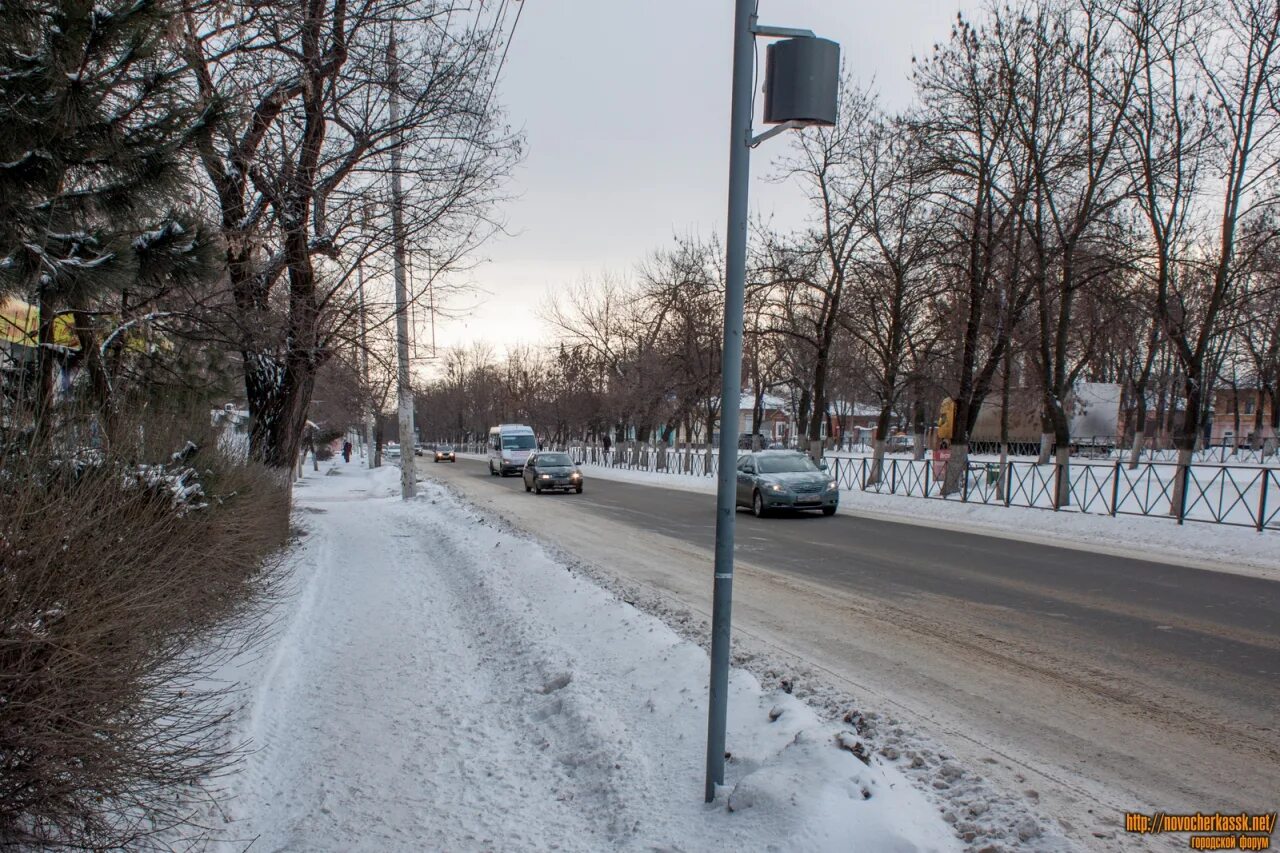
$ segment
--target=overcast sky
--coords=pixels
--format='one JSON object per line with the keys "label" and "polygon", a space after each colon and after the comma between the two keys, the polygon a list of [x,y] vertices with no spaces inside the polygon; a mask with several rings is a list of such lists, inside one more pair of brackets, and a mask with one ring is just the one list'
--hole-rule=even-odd
{"label": "overcast sky", "polygon": [[[624,274],[651,249],[670,243],[674,234],[723,234],[725,214],[733,0],[522,0],[525,8],[512,43],[498,93],[514,125],[525,130],[528,151],[511,187],[518,197],[502,210],[511,234],[485,245],[488,261],[473,274],[480,288],[469,316],[437,325],[437,343],[444,347],[484,339],[500,350],[516,341],[535,343],[548,336],[535,311],[565,285],[608,271]],[[761,0],[759,16],[761,24],[807,28],[840,43],[844,67],[860,81],[875,81],[885,104],[894,109],[910,102],[910,59],[946,37],[957,10],[975,5],[955,0],[791,0]],[[786,144],[784,136],[756,149],[752,157],[752,207],[788,227],[799,224],[804,211],[793,187],[765,182],[772,160]]]}

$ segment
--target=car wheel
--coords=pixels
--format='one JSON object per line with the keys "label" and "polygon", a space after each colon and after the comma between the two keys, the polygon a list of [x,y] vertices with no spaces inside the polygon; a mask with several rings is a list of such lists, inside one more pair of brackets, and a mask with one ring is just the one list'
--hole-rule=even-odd
{"label": "car wheel", "polygon": [[540,485],[535,483],[534,487],[533,487],[536,494],[542,494],[542,489]]}
{"label": "car wheel", "polygon": [[583,486],[580,485],[575,488],[575,493],[578,494],[582,494],[583,492]]}
{"label": "car wheel", "polygon": [[766,517],[768,511],[765,505],[761,493],[758,491],[754,493],[752,506],[753,514],[758,518],[762,518]]}
{"label": "car wheel", "polygon": [[832,516],[837,512],[837,507],[833,506],[824,506],[822,509],[822,514],[828,517]]}

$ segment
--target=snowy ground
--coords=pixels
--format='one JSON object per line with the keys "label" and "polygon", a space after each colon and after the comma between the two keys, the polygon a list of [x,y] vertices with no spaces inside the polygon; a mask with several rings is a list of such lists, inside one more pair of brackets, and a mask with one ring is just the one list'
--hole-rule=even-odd
{"label": "snowy ground", "polygon": [[[840,513],[884,518],[891,521],[932,526],[1138,557],[1280,580],[1280,531],[1271,530],[1261,533],[1249,528],[1212,524],[1177,525],[1169,519],[1132,516],[1113,517],[1050,511],[1016,506],[1006,507],[866,492],[854,489],[841,491]],[[582,464],[584,476],[712,494],[716,490],[716,478]]]}
{"label": "snowy ground", "polygon": [[222,828],[231,849],[320,851],[333,850],[950,850],[961,844],[937,805],[880,756],[867,754],[853,726],[823,722],[810,707],[736,669],[731,681],[728,782],[715,803],[702,804],[707,658],[702,649],[553,559],[534,541],[499,526],[437,485],[424,484],[424,496],[408,504],[396,498],[398,470],[342,466],[327,476],[310,473],[295,491],[304,537],[294,556],[298,592],[281,607],[279,635],[266,657],[240,674],[247,682],[246,708],[235,734],[257,748],[229,786],[234,794]]}

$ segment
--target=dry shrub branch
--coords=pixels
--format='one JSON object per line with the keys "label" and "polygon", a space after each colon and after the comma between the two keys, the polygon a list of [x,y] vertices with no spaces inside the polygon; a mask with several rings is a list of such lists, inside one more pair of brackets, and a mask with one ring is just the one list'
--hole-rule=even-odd
{"label": "dry shrub branch", "polygon": [[281,581],[277,555],[288,534],[287,486],[271,471],[225,458],[211,434],[192,435],[188,421],[133,429],[134,444],[111,452],[53,450],[37,456],[12,450],[0,457],[0,845],[99,849],[146,846],[156,833],[191,821],[183,806],[236,762],[239,752],[227,739],[225,721],[232,708],[216,670],[266,631],[264,615]]}

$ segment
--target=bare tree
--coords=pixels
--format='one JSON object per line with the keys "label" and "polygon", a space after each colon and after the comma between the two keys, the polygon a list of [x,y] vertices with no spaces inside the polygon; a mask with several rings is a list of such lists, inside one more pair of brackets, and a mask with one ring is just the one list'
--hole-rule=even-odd
{"label": "bare tree", "polygon": [[[230,341],[241,353],[252,421],[251,445],[254,456],[279,467],[291,465],[317,370],[334,352],[334,337],[359,310],[349,281],[355,260],[386,247],[389,234],[382,182],[392,148],[399,150],[407,179],[405,221],[437,271],[459,261],[492,230],[487,218],[501,180],[518,152],[518,141],[498,124],[490,96],[498,69],[501,20],[477,20],[473,11],[432,0],[376,0],[352,6],[345,0],[299,0],[268,6],[250,3],[189,8],[185,21],[186,56],[201,104],[233,104],[199,152],[224,237],[231,310],[228,319]],[[387,110],[388,52],[394,28],[401,42],[395,85],[402,105],[397,119]],[[378,214],[371,229],[367,207],[371,199]]]}
{"label": "bare tree", "polygon": [[800,416],[813,455],[819,455],[824,422],[827,416],[828,380],[844,301],[866,233],[861,226],[867,199],[867,177],[856,166],[859,147],[875,107],[868,94],[847,81],[843,87],[838,124],[799,134],[792,150],[779,160],[778,179],[799,179],[811,203],[813,225],[799,234],[788,237],[772,235],[767,243],[760,276],[776,295],[773,332],[790,336],[807,350],[805,384]]}
{"label": "bare tree", "polygon": [[[1248,258],[1238,255],[1238,236],[1242,223],[1265,214],[1276,202],[1264,183],[1276,166],[1280,140],[1280,112],[1276,108],[1277,75],[1280,71],[1280,7],[1266,0],[1221,0],[1202,10],[1187,3],[1158,3],[1136,2],[1130,34],[1141,54],[1143,77],[1128,126],[1134,141],[1133,164],[1139,204],[1156,250],[1156,310],[1182,376],[1183,414],[1173,432],[1179,465],[1170,512],[1177,513],[1183,500],[1186,471],[1196,446],[1208,398],[1212,355],[1221,351],[1221,338]],[[1217,220],[1197,248],[1186,237],[1188,220],[1202,204],[1219,209]],[[1250,253],[1264,250],[1268,239],[1253,243]]]}
{"label": "bare tree", "polygon": [[957,490],[968,460],[968,437],[1016,327],[1032,295],[1021,273],[1021,204],[1026,197],[1029,169],[1012,154],[1015,108],[991,33],[959,16],[947,43],[936,47],[931,58],[916,63],[915,81],[921,105],[916,121],[930,155],[927,165],[936,199],[942,208],[949,233],[943,263],[944,274],[953,282],[954,296],[947,309],[960,325],[951,397],[954,402],[951,454],[943,486],[944,494]]}
{"label": "bare tree", "polygon": [[932,297],[939,291],[931,266],[938,248],[935,235],[937,210],[930,202],[928,185],[920,166],[919,138],[905,121],[875,119],[868,121],[853,164],[866,188],[866,203],[859,211],[858,226],[867,234],[866,249],[858,259],[853,288],[854,302],[846,307],[842,321],[863,352],[869,393],[879,406],[869,482],[879,482],[891,418],[910,373],[908,367],[909,341],[923,330]]}

